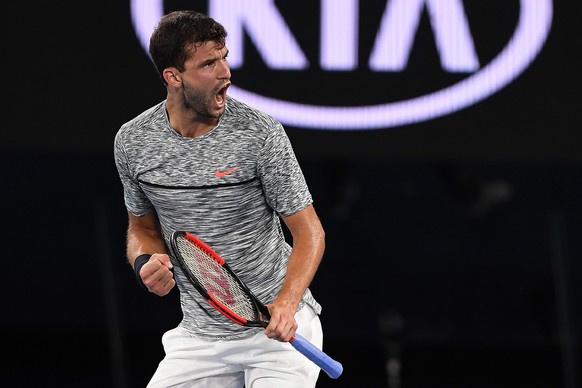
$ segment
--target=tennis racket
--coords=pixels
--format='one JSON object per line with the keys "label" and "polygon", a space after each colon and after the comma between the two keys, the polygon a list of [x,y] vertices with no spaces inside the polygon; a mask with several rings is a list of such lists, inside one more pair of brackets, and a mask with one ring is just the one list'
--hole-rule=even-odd
{"label": "tennis racket", "polygon": [[[171,245],[182,270],[197,290],[210,304],[231,321],[242,326],[253,327],[265,327],[269,324],[270,315],[267,308],[249,289],[230,268],[223,258],[219,255],[205,243],[191,233],[176,230],[171,237]],[[336,379],[342,374],[343,368],[341,364],[330,357],[307,340],[296,333],[290,341],[292,346],[327,373],[331,378]]]}

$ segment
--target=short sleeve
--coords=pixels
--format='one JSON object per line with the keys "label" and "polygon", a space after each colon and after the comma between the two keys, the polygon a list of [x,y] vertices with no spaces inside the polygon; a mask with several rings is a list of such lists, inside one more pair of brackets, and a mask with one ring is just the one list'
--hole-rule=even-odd
{"label": "short sleeve", "polygon": [[261,150],[258,163],[258,174],[263,186],[267,202],[279,216],[284,217],[295,213],[303,209],[313,201],[304,176],[289,139],[282,125],[277,122],[269,133]]}
{"label": "short sleeve", "polygon": [[141,188],[137,179],[132,173],[129,160],[123,141],[123,135],[121,130],[115,135],[114,148],[114,158],[117,169],[123,188],[125,205],[128,211],[137,216],[140,216],[152,213],[154,210],[153,206]]}

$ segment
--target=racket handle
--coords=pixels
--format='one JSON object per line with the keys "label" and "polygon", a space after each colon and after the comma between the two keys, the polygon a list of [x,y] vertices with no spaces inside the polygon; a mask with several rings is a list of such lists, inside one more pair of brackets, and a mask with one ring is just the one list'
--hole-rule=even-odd
{"label": "racket handle", "polygon": [[338,362],[334,360],[310,342],[303,337],[296,333],[290,342],[293,347],[317,365],[329,375],[333,379],[339,378],[343,371],[343,366]]}

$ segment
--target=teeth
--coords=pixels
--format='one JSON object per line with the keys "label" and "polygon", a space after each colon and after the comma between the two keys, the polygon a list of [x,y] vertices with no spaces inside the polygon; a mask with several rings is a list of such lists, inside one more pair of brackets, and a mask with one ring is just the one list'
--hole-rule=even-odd
{"label": "teeth", "polygon": [[216,95],[216,101],[219,106],[222,106],[225,102],[225,89],[221,89]]}

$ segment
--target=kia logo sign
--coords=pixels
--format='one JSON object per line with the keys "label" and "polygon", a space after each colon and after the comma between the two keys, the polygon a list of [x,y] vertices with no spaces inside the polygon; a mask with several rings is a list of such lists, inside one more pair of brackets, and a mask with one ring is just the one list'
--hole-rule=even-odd
{"label": "kia logo sign", "polygon": [[[302,49],[273,0],[208,0],[208,14],[225,26],[228,32],[229,62],[233,70],[244,67],[244,34],[254,44],[264,63],[273,71],[303,71],[313,65],[324,71],[349,73],[360,66],[365,66],[372,72],[399,72],[406,69],[408,57],[417,32],[421,14],[426,11],[430,22],[442,70],[451,73],[463,73],[467,75],[458,82],[444,88],[411,98],[374,104],[342,106],[328,106],[288,101],[259,93],[237,85],[235,80],[228,93],[272,115],[288,126],[332,130],[368,130],[386,128],[429,120],[454,112],[474,104],[490,96],[509,84],[529,66],[543,47],[551,28],[553,9],[551,0],[519,0],[519,15],[514,33],[497,55],[482,67],[476,53],[476,45],[470,31],[471,20],[467,17],[462,0],[388,0],[366,64],[358,63],[358,21],[366,19],[359,17],[359,0],[320,0],[320,15],[319,58],[308,58]],[[131,0],[131,17],[136,34],[147,54],[150,35],[164,13],[164,0]]]}

